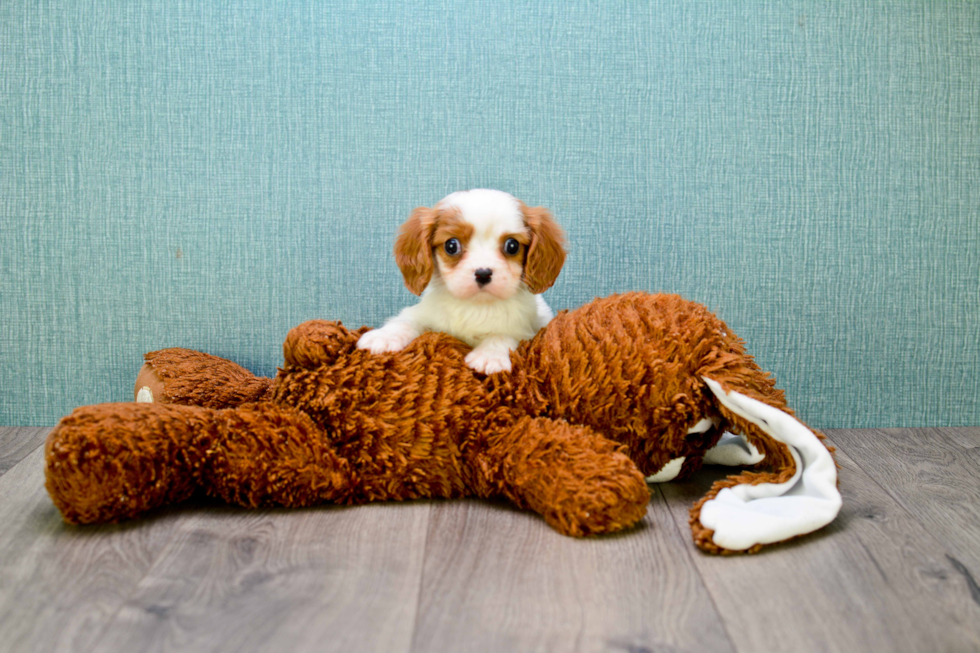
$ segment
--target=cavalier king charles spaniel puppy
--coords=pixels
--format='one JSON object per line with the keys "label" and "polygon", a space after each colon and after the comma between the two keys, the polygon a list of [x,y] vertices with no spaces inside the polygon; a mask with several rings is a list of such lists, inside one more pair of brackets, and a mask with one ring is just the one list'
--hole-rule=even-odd
{"label": "cavalier king charles spaniel puppy", "polygon": [[565,261],[564,234],[545,207],[529,207],[506,192],[480,189],[451,193],[432,208],[418,207],[402,226],[395,245],[395,257],[409,291],[422,297],[417,304],[406,308],[379,328],[363,333],[356,346],[377,353],[400,351],[424,331],[446,332],[475,348],[464,359],[472,369],[487,374],[511,370],[510,353],[521,340],[530,338],[553,318],[553,312],[539,295],[554,283]]}

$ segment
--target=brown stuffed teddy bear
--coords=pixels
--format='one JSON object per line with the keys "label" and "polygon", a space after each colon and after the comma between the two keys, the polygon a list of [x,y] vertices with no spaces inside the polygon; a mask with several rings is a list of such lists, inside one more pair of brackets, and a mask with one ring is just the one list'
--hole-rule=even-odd
{"label": "brown stuffed teddy bear", "polygon": [[[354,347],[365,328],[351,332],[337,322],[311,321],[292,329],[283,345],[285,362],[275,379],[258,378],[230,361],[181,348],[148,353],[136,387],[155,403],[114,403],[78,408],[52,431],[46,443],[46,488],[67,522],[96,523],[137,517],[152,509],[184,500],[199,491],[245,507],[288,506],[462,496],[502,497],[538,513],[558,532],[579,537],[629,528],[644,516],[650,495],[646,482],[688,476],[706,459],[737,464],[763,462],[766,472],[746,472],[718,482],[690,512],[694,542],[709,552],[750,551],[821,528],[835,517],[840,506],[834,461],[818,435],[793,418],[773,380],[745,353],[741,341],[704,307],[675,296],[632,293],[597,300],[559,316],[512,354],[512,372],[486,376],[473,372],[463,361],[470,348],[445,334],[426,333],[401,352],[375,355]],[[716,446],[726,430],[745,435],[743,439],[727,435],[723,446]]]}

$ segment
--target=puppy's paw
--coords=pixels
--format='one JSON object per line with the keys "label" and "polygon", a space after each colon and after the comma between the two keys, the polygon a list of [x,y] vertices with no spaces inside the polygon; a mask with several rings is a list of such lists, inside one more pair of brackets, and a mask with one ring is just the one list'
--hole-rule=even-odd
{"label": "puppy's paw", "polygon": [[487,375],[505,371],[507,372],[511,371],[511,363],[509,354],[509,350],[499,351],[501,350],[482,349],[478,347],[469,353],[465,358],[466,363],[470,368]]}
{"label": "puppy's paw", "polygon": [[419,335],[413,330],[400,327],[393,328],[389,325],[384,327],[366,332],[359,339],[356,345],[358,349],[365,349],[374,354],[378,354],[401,351]]}

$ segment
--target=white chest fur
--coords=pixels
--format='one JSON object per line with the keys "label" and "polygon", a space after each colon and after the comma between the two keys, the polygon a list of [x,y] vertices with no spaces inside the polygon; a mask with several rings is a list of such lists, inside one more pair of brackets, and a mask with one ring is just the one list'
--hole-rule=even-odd
{"label": "white chest fur", "polygon": [[453,296],[440,283],[433,283],[424,293],[420,302],[412,308],[413,317],[423,329],[445,332],[473,346],[492,335],[510,337],[520,340],[531,338],[541,326],[536,298],[528,291],[522,288],[512,298],[489,301],[473,301],[461,300]]}

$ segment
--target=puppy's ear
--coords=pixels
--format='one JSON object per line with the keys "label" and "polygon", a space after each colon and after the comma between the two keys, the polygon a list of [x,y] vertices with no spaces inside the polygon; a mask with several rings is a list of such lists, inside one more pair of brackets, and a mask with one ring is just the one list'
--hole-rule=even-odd
{"label": "puppy's ear", "polygon": [[523,281],[533,294],[538,294],[551,287],[557,278],[565,260],[564,233],[545,207],[529,207],[522,205],[524,219],[531,233],[531,240],[525,260]]}
{"label": "puppy's ear", "polygon": [[432,237],[436,222],[436,211],[426,207],[420,207],[415,209],[406,222],[402,225],[394,247],[395,260],[403,275],[406,287],[415,295],[420,295],[430,281],[433,272]]}

